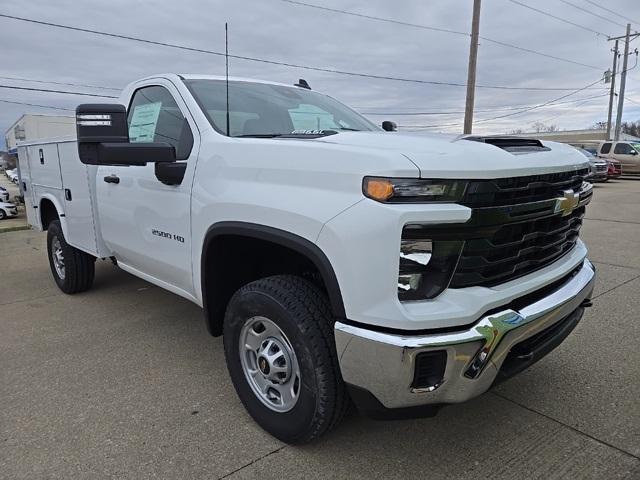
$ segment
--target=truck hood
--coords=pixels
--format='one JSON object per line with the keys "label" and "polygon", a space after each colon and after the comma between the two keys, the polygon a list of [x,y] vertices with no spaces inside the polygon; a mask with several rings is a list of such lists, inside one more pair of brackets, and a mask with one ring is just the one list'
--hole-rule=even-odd
{"label": "truck hood", "polygon": [[370,148],[378,152],[386,150],[400,153],[417,166],[422,178],[497,178],[533,175],[558,172],[589,167],[587,159],[571,146],[555,142],[544,142],[544,146],[550,150],[514,154],[493,145],[464,139],[463,137],[437,134],[422,135],[379,131],[381,132],[347,132],[320,138],[314,141],[333,144]]}

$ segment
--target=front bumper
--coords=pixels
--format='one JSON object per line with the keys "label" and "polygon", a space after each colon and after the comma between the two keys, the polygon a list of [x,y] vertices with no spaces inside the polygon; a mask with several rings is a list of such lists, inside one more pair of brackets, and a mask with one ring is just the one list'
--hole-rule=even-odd
{"label": "front bumper", "polygon": [[[586,259],[581,267],[568,279],[550,291],[542,289],[543,297],[519,302],[483,317],[469,329],[419,335],[380,332],[340,322],[335,323],[335,337],[342,375],[345,382],[357,391],[365,394],[385,409],[414,409],[423,406],[464,402],[487,391],[500,376],[507,376],[501,370],[511,351],[535,338],[555,335],[556,344],[544,337],[547,346],[545,354],[562,341],[580,319],[584,306],[591,298],[595,280],[595,268]],[[417,356],[422,352],[446,351],[446,362],[441,380],[419,388],[412,387]],[[568,321],[572,324],[571,328],[561,325]],[[542,356],[538,350],[536,360]],[[508,368],[513,371],[513,363]]]}

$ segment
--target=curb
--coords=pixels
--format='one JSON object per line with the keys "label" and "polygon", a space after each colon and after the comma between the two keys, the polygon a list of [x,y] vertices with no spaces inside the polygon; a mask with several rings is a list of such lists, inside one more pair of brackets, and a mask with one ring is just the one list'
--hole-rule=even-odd
{"label": "curb", "polygon": [[27,225],[20,225],[22,226],[6,227],[0,227],[0,234],[5,233],[17,231],[28,230],[31,228]]}

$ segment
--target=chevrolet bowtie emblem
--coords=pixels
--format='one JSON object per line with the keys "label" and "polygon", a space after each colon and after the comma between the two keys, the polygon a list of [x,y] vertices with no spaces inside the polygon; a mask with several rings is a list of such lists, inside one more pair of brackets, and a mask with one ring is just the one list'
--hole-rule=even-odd
{"label": "chevrolet bowtie emblem", "polygon": [[557,198],[556,199],[555,207],[554,212],[557,213],[562,212],[562,216],[566,216],[572,213],[573,210],[578,206],[579,202],[579,193],[577,193],[572,190],[566,190],[562,192],[562,196]]}

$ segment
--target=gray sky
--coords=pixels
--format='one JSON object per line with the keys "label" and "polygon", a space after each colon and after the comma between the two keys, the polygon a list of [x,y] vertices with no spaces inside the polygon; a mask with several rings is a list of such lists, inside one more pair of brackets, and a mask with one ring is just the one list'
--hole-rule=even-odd
{"label": "gray sky", "polygon": [[[230,22],[230,53],[306,65],[380,75],[466,84],[469,37],[387,23],[295,5],[278,0],[185,0],[170,3],[157,0],[63,1],[50,2],[32,0],[28,2],[3,2],[0,13],[224,52],[224,21]],[[224,74],[224,58],[0,18],[1,76],[120,87],[139,77],[161,72]],[[520,51],[480,40],[477,84],[528,87],[579,88],[598,80],[611,63],[611,43],[602,36],[543,15],[506,0],[485,0],[482,7],[480,35],[593,66],[589,68]],[[302,76],[316,89],[329,94],[363,112],[458,112],[464,109],[465,88],[431,85],[347,76],[231,59],[230,74],[292,83]],[[472,0],[368,0],[302,0],[328,7],[401,21],[466,32],[470,30]],[[587,128],[598,120],[606,120],[607,97],[548,107],[475,125],[474,133],[503,133],[518,127],[528,131],[536,120],[559,125],[562,129]],[[607,35],[622,35],[627,21],[581,0],[569,0],[582,9],[577,9],[559,0],[517,0]],[[475,120],[507,114],[516,110],[480,112],[499,107],[528,106],[546,102],[571,92],[504,90],[477,88]],[[76,104],[97,101],[87,97],[0,89],[0,99],[75,109]],[[438,116],[369,116],[378,123],[388,118],[402,125],[440,125],[428,131],[461,132],[461,126],[448,124],[462,122],[462,114]],[[624,120],[640,120],[640,67],[629,72],[626,97],[638,103],[626,102]],[[23,113],[53,113],[57,111],[0,102],[0,132],[4,132]],[[637,0],[595,0],[607,8],[640,22],[640,7]],[[0,79],[0,84],[105,93],[101,90]],[[579,100],[607,93],[604,84],[596,84],[594,88],[577,93],[561,101]],[[600,19],[586,12],[604,16],[612,22]],[[640,39],[630,45],[640,47]]]}

